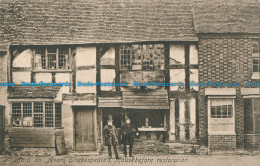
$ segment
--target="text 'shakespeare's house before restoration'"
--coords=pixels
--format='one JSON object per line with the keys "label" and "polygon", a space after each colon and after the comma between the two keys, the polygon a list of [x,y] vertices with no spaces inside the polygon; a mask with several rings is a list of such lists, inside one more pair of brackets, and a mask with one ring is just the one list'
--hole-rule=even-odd
{"label": "text 'shakespeare's house before restoration'", "polygon": [[[258,7],[258,0],[226,1],[213,1],[191,0],[186,1],[158,0],[104,0],[100,1],[88,0],[51,0],[29,1],[1,0],[0,7],[0,80],[1,84],[0,89],[0,152],[12,148],[56,148],[58,132],[63,139],[61,142],[68,151],[92,151],[99,152],[104,145],[103,129],[107,122],[108,115],[112,115],[115,127],[119,130],[128,116],[140,134],[135,139],[140,141],[159,140],[166,142],[190,143],[208,147],[208,151],[246,149],[253,150],[259,148],[260,130],[260,91],[258,86],[247,86],[247,82],[256,83],[260,82],[259,26]],[[63,83],[68,86],[25,86],[23,82],[28,83]],[[202,86],[202,83],[229,83],[233,86]],[[100,86],[101,82],[114,85],[112,86]],[[14,83],[16,86],[4,86],[4,83]],[[148,83],[156,85],[148,87]]]}

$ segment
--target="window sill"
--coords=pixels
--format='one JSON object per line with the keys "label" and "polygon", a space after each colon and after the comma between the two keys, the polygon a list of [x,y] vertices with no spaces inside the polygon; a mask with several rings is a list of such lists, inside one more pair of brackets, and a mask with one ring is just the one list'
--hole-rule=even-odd
{"label": "window sill", "polygon": [[14,126],[10,128],[23,129],[62,129],[65,127],[30,127],[28,126],[29,127],[22,126],[24,127],[20,126],[21,127],[17,126]]}
{"label": "window sill", "polygon": [[31,71],[37,73],[42,73],[57,72],[63,72],[61,73],[68,72],[72,72],[72,69],[44,69],[40,70],[38,69],[36,69],[34,70]]}
{"label": "window sill", "polygon": [[208,135],[210,136],[211,135],[236,135],[236,133],[232,132],[218,132],[210,133],[209,131]]}
{"label": "window sill", "polygon": [[253,72],[251,79],[260,79],[260,72],[255,72],[254,74]]}

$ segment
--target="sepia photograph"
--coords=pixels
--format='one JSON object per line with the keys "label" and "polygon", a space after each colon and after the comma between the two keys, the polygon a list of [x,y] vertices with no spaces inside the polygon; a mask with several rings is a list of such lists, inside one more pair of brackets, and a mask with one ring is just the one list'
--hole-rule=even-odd
{"label": "sepia photograph", "polygon": [[0,166],[18,166],[97,165],[114,166],[120,165],[147,166],[153,165],[161,166],[260,166],[260,46],[259,35],[260,1],[256,0],[0,0]]}

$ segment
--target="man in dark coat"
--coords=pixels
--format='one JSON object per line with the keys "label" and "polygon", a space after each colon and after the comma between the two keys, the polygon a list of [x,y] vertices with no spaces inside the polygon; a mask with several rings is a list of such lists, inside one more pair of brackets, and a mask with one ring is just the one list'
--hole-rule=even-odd
{"label": "man in dark coat", "polygon": [[121,131],[122,137],[121,144],[125,145],[124,146],[124,154],[126,158],[127,154],[127,145],[129,145],[129,156],[132,157],[133,157],[132,152],[134,142],[135,132],[136,131],[134,127],[130,124],[130,119],[128,118],[126,118],[126,123],[122,126]]}
{"label": "man in dark coat", "polygon": [[116,129],[114,125],[113,124],[112,116],[110,114],[108,117],[108,123],[104,128],[103,130],[105,138],[105,145],[108,146],[108,150],[109,158],[112,158],[112,155],[111,146],[113,146],[115,154],[116,159],[120,159],[119,158],[117,150],[117,147],[116,147],[118,143],[118,134]]}

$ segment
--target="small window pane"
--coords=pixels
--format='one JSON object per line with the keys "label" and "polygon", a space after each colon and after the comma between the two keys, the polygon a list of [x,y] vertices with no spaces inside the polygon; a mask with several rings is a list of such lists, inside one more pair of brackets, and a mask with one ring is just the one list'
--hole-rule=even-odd
{"label": "small window pane", "polygon": [[259,65],[253,65],[253,72],[259,72]]}
{"label": "small window pane", "polygon": [[59,63],[59,69],[69,69],[69,62],[68,64],[69,60],[69,49],[67,48],[65,49],[59,49],[59,54],[58,59],[59,57],[58,63],[59,61],[58,65]]}
{"label": "small window pane", "polygon": [[34,105],[34,127],[43,127],[43,103],[39,102],[35,102]]}
{"label": "small window pane", "polygon": [[216,107],[217,111],[217,117],[220,118],[221,118],[221,106],[218,106]]}
{"label": "small window pane", "polygon": [[60,103],[56,103],[55,106],[55,127],[61,127],[61,104]]}
{"label": "small window pane", "polygon": [[32,120],[33,122],[32,117],[32,107],[31,103],[23,103],[23,126],[26,127],[32,127]]}
{"label": "small window pane", "polygon": [[216,110],[215,106],[212,106],[211,109],[211,116],[212,118],[216,117]]}
{"label": "small window pane", "polygon": [[227,105],[223,105],[222,108],[222,118],[227,118],[228,111],[227,110]]}
{"label": "small window pane", "polygon": [[56,69],[56,54],[49,54],[48,52],[48,68],[51,69]]}
{"label": "small window pane", "polygon": [[21,103],[12,103],[12,112],[13,126],[15,127],[22,126],[21,111]]}
{"label": "small window pane", "polygon": [[46,69],[46,58],[45,49],[43,48],[38,48],[40,49],[36,49],[35,56],[35,68],[38,69]]}
{"label": "small window pane", "polygon": [[45,127],[53,127],[53,103],[49,102],[46,102],[45,105]]}
{"label": "small window pane", "polygon": [[232,106],[233,105],[228,105],[228,117],[231,118],[232,116],[232,111],[233,113]]}

